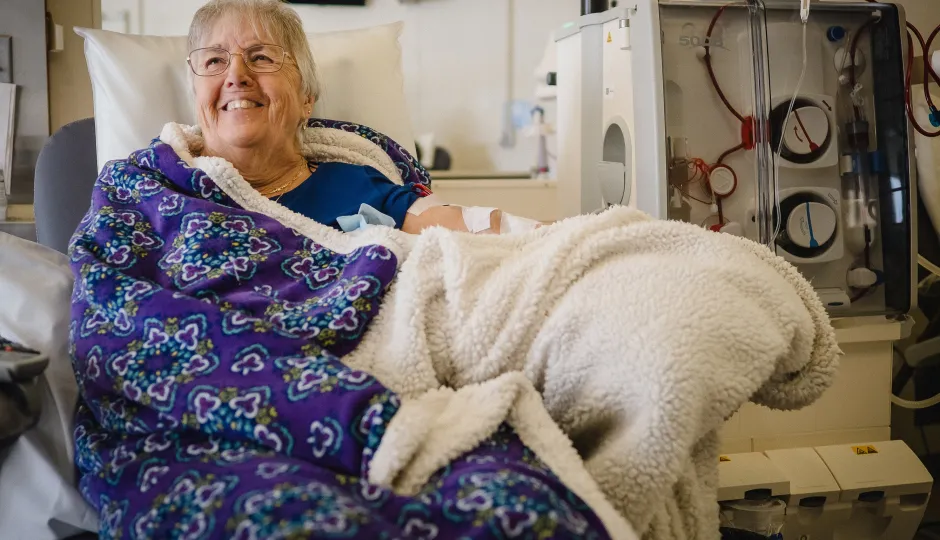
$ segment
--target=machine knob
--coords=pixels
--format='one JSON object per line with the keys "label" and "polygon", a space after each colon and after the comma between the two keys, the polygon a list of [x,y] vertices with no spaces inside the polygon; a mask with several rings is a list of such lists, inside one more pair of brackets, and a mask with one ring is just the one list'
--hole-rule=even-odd
{"label": "machine knob", "polygon": [[712,192],[721,197],[726,197],[732,194],[735,190],[737,183],[736,175],[733,170],[724,165],[720,165],[713,168],[709,174],[709,185]]}
{"label": "machine knob", "polygon": [[849,271],[847,277],[847,282],[850,287],[861,289],[868,288],[874,285],[878,280],[877,274],[873,271],[867,268],[856,268]]}
{"label": "machine knob", "polygon": [[818,248],[826,244],[833,236],[836,230],[837,216],[831,207],[818,202],[804,202],[795,207],[788,217],[786,227],[787,235],[793,244],[805,248]]}
{"label": "machine knob", "polygon": [[835,43],[841,41],[845,38],[847,33],[845,28],[841,26],[836,25],[828,28],[826,33],[828,41]]}

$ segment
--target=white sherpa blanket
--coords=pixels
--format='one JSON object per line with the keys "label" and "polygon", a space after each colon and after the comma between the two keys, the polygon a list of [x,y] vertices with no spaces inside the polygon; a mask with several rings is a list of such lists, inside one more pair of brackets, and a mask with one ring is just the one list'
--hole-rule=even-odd
{"label": "white sherpa blanket", "polygon": [[[380,243],[392,249],[402,263],[398,277],[362,344],[343,361],[373,374],[403,397],[403,406],[392,421],[373,461],[370,480],[412,494],[435,470],[488,436],[503,420],[512,424],[524,442],[601,517],[613,538],[635,538],[635,530],[652,539],[714,539],[719,536],[716,500],[718,429],[747,400],[782,409],[800,408],[816,400],[833,380],[839,351],[828,318],[812,288],[793,267],[756,243],[681,223],[657,221],[627,208],[613,208],[599,215],[575,217],[525,234],[477,236],[435,228],[415,236],[379,226],[348,236],[299,216],[258,195],[225,160],[189,155],[201,146],[198,131],[170,123],[161,136],[183,157],[204,170],[240,205],[269,215],[331,249],[344,253],[364,244]],[[381,165],[382,156],[357,149],[361,143],[332,130],[309,130],[306,151],[317,160],[316,143],[343,147],[362,164]],[[398,182],[396,170],[376,166]]]}

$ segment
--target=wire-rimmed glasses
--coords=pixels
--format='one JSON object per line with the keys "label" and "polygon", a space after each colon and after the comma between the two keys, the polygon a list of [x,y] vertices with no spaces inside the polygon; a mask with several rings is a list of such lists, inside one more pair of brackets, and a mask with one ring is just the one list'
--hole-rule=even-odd
{"label": "wire-rimmed glasses", "polygon": [[196,76],[213,76],[225,72],[230,64],[234,55],[240,55],[248,69],[257,73],[271,73],[279,71],[290,56],[281,46],[270,44],[260,44],[246,48],[240,53],[232,53],[225,49],[217,47],[200,48],[192,51],[187,58],[187,62]]}

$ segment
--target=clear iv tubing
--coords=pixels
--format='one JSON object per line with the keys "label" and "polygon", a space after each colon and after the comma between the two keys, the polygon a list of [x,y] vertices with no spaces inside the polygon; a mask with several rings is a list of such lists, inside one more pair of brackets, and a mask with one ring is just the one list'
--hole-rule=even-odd
{"label": "clear iv tubing", "polygon": [[[912,401],[901,398],[893,394],[890,397],[891,403],[900,407],[913,410],[919,410],[929,408],[940,404],[940,392],[930,398],[918,401]],[[929,271],[931,275],[940,277],[940,268],[922,256],[918,254],[918,261],[919,265]]]}
{"label": "clear iv tubing", "polygon": [[781,226],[783,219],[780,201],[780,186],[779,174],[782,151],[787,131],[788,124],[800,92],[807,70],[807,21],[802,18],[802,66],[801,73],[790,102],[788,110],[784,118],[784,123],[780,132],[780,138],[775,158],[774,169],[774,186],[775,224],[773,233],[770,242],[770,246],[774,246],[776,240],[780,232]]}

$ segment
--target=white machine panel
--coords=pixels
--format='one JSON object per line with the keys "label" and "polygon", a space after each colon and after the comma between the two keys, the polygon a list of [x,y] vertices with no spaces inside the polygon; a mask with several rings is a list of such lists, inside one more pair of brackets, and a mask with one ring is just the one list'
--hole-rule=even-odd
{"label": "white machine panel", "polygon": [[558,180],[562,216],[596,212],[612,204],[632,206],[655,217],[691,222],[717,232],[740,235],[773,247],[809,278],[832,313],[838,316],[903,315],[913,306],[915,278],[913,220],[913,145],[904,111],[904,14],[892,4],[814,1],[809,23],[800,24],[798,2],[749,3],[702,0],[635,0],[629,6],[586,16],[556,34],[559,57],[559,141]]}

